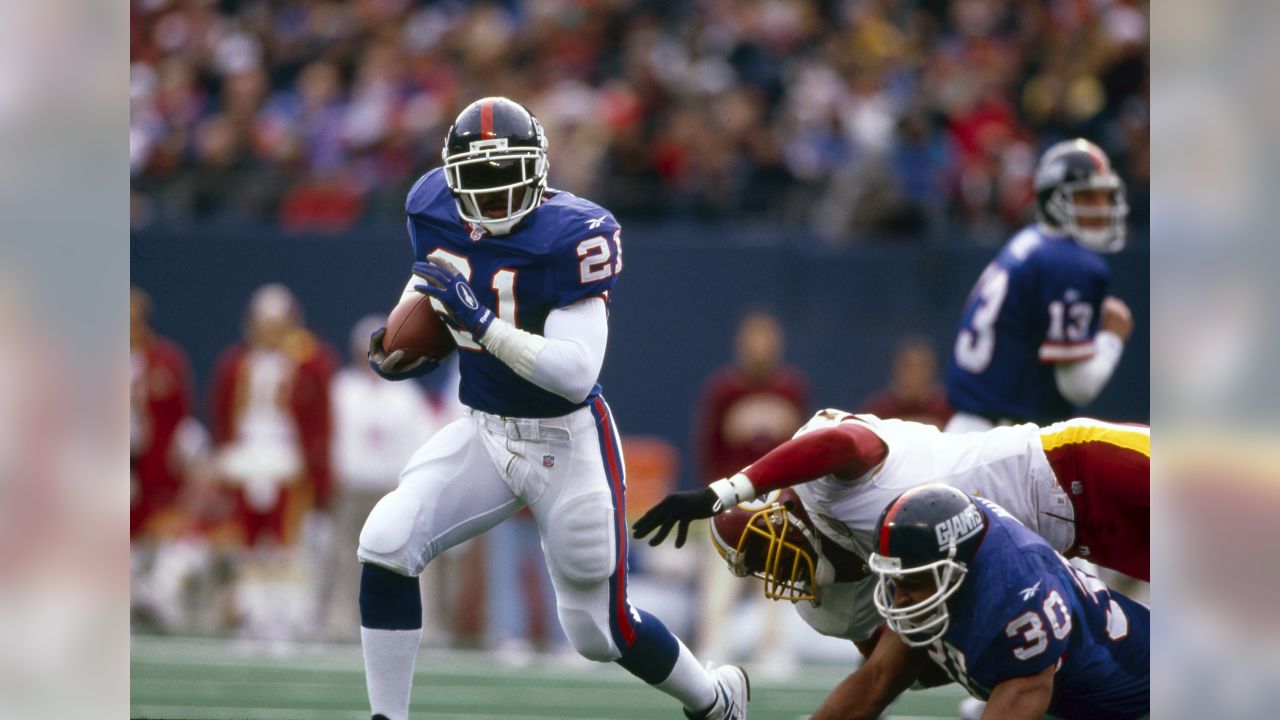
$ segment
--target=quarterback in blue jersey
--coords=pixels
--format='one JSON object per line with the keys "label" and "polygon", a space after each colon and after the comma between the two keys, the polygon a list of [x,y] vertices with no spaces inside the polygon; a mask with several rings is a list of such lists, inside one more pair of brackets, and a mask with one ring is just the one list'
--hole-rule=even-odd
{"label": "quarterback in blue jersey", "polygon": [[[415,261],[405,294],[424,293],[452,330],[460,352],[460,395],[467,416],[440,430],[412,456],[395,489],[376,504],[362,530],[357,554],[363,565],[360,594],[361,630],[368,691],[374,720],[406,720],[422,618],[417,577],[432,558],[458,543],[481,534],[527,506],[537,522],[564,632],[574,649],[589,660],[615,663],[679,701],[687,717],[714,720],[745,719],[750,688],[744,671],[729,664],[708,671],[658,619],[628,603],[624,465],[618,431],[597,381],[606,349],[608,297],[622,268],[621,230],[611,213],[592,202],[548,187],[547,140],[537,119],[523,106],[503,97],[478,99],[462,111],[447,134],[442,167],[428,172],[412,187],[405,206]],[[384,379],[399,380],[431,371],[435,362],[384,350],[381,330],[370,339],[369,363]]]}
{"label": "quarterback in blue jersey", "polygon": [[885,508],[877,527],[877,550],[867,562],[878,577],[874,603],[891,631],[857,672],[840,684],[813,718],[874,718],[915,679],[926,662],[933,662],[976,698],[988,701],[982,717],[1021,720],[1050,716],[1071,720],[1107,720],[1142,717],[1150,712],[1150,615],[1147,607],[1107,588],[1101,581],[1073,566],[997,504],[945,485],[925,485],[906,491]]}
{"label": "quarterback in blue jersey", "polygon": [[1030,421],[1043,425],[1078,415],[1077,408],[1093,401],[1115,370],[1133,326],[1130,310],[1120,299],[1108,295],[1110,274],[1103,255],[1119,251],[1125,245],[1124,222],[1128,212],[1123,183],[1100,148],[1084,139],[1056,143],[1041,157],[1036,172],[1037,222],[1014,235],[982,273],[966,301],[947,373],[947,399],[956,412],[947,425],[948,432],[983,430],[996,425]]}

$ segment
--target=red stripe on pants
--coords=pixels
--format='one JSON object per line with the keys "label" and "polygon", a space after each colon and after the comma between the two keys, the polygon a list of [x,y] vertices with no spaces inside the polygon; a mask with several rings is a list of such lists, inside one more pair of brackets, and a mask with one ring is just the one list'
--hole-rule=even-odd
{"label": "red stripe on pants", "polygon": [[627,527],[623,500],[625,491],[621,479],[608,408],[598,396],[594,403],[600,422],[600,442],[605,453],[607,464],[606,469],[613,492],[616,516],[615,531],[618,555],[615,576],[617,586],[615,590],[616,600],[615,612],[622,636],[628,647],[635,643],[636,636],[626,609],[625,592]]}

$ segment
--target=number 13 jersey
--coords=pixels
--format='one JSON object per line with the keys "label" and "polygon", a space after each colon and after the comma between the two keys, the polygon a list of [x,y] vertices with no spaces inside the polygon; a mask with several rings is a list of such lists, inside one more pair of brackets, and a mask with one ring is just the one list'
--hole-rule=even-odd
{"label": "number 13 jersey", "polygon": [[[505,236],[494,236],[461,220],[440,168],[422,176],[410,191],[405,206],[415,260],[430,260],[452,267],[467,277],[480,303],[520,329],[542,336],[548,313],[590,297],[608,298],[622,265],[620,228],[612,214],[594,203],[567,192],[548,189],[540,206]],[[459,397],[462,403],[477,410],[501,416],[530,418],[563,416],[587,404],[602,391],[598,383],[583,403],[575,403],[529,382],[482,348],[468,333],[454,331],[459,350],[461,379]]]}
{"label": "number 13 jersey", "polygon": [[1057,389],[1054,364],[1088,359],[1093,354],[1093,338],[1098,326],[1101,303],[1106,296],[1111,276],[1104,258],[1066,237],[1053,235],[1031,225],[1014,236],[985,269],[966,301],[947,373],[947,398],[954,409],[998,421],[1033,422],[1042,425],[1072,417],[1076,411]]}

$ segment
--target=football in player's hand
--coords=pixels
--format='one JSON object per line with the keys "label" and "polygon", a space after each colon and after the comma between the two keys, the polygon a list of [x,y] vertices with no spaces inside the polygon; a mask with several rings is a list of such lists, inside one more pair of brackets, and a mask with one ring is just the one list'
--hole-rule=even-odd
{"label": "football in player's hand", "polygon": [[434,360],[442,360],[456,349],[456,344],[451,332],[433,308],[429,297],[416,292],[414,296],[406,297],[392,310],[387,319],[386,332],[381,344],[388,354],[402,348],[408,360],[424,356]]}

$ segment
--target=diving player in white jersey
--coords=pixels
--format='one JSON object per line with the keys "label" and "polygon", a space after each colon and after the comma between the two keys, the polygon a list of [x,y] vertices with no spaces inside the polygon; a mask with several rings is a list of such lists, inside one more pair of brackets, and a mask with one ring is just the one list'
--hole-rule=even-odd
{"label": "diving player in white jersey", "polygon": [[637,539],[657,531],[650,544],[658,544],[676,527],[676,545],[682,546],[690,520],[714,516],[711,538],[736,574],[763,577],[767,597],[793,601],[802,617],[821,633],[851,639],[868,655],[883,621],[874,606],[866,560],[875,549],[874,529],[883,509],[906,489],[937,482],[995,501],[1063,555],[1088,554],[1092,561],[1146,579],[1149,575],[1149,428],[1078,419],[1042,428],[1032,424],[996,428],[983,433],[947,434],[930,425],[827,409],[819,412],[793,437],[738,474],[712,483],[707,489],[672,493],[633,525]]}
{"label": "diving player in white jersey", "polygon": [[[426,293],[453,331],[460,353],[460,398],[468,414],[438,432],[410,458],[397,487],[374,507],[362,531],[357,555],[363,564],[360,595],[361,631],[369,696],[374,720],[406,720],[421,626],[418,575],[432,558],[454,545],[482,533],[527,506],[536,519],[556,596],[559,620],[572,646],[587,659],[617,664],[680,702],[689,718],[735,720],[746,717],[749,688],[745,672],[729,664],[708,672],[657,618],[628,603],[624,467],[618,433],[597,381],[606,349],[608,296],[622,267],[620,228],[611,214],[596,204],[547,187],[547,143],[540,124],[524,107],[503,97],[478,99],[462,111],[446,136],[443,168],[426,173],[410,191],[405,208],[416,263],[406,293]],[[369,362],[382,377],[396,381],[431,371],[436,363],[384,351],[381,330],[371,337]]]}
{"label": "diving player in white jersey", "polygon": [[1035,176],[1037,222],[1019,231],[987,266],[966,301],[946,377],[948,401],[955,411],[946,428],[950,432],[965,432],[1021,422],[1047,424],[1078,415],[1078,408],[1093,401],[1112,377],[1133,328],[1132,314],[1123,301],[1109,295],[1110,272],[1103,255],[1117,252],[1125,246],[1125,221],[1128,211],[1123,184],[1102,150],[1087,140],[1077,139],[1054,144],[1040,159]]}

